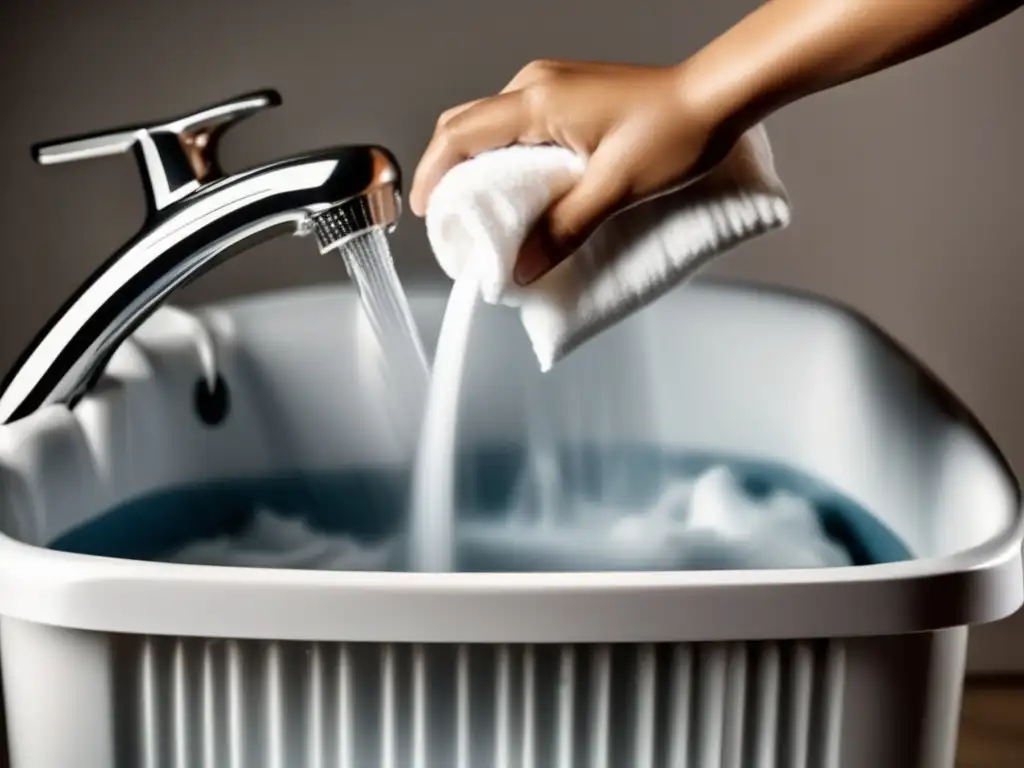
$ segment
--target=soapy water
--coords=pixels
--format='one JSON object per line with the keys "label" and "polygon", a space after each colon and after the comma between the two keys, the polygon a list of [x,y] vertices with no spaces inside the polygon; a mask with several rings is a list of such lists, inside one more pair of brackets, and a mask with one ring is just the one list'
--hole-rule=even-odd
{"label": "soapy water", "polygon": [[[557,469],[579,468],[573,487],[563,485],[560,496],[579,512],[571,523],[541,528],[533,523],[532,496],[523,495],[534,472],[522,447],[479,446],[470,454],[461,456],[452,551],[452,570],[467,572],[750,569],[827,567],[895,562],[911,557],[909,549],[872,514],[819,481],[783,467],[720,456],[667,451],[645,446],[596,447],[566,446],[556,453]],[[360,469],[325,474],[236,479],[165,490],[130,502],[65,533],[49,545],[57,550],[112,557],[203,565],[360,571],[410,571],[406,521],[408,478],[393,470]],[[611,500],[603,499],[601,471],[612,465],[622,467],[636,481]]]}
{"label": "soapy water", "polygon": [[192,542],[163,558],[168,562],[198,565],[215,565],[285,569],[336,570],[355,571],[390,570],[395,562],[396,542],[390,538],[380,542],[363,542],[350,535],[318,531],[301,518],[288,517],[270,508],[259,506],[250,522],[239,531]]}
{"label": "soapy water", "polygon": [[828,537],[810,500],[778,489],[762,500],[750,495],[729,467],[718,465],[693,478],[675,480],[666,484],[658,498],[645,509],[581,500],[574,504],[574,523],[554,527],[537,525],[516,515],[502,525],[477,522],[464,527],[461,534],[470,552],[483,554],[484,559],[499,561],[512,556],[519,564],[514,570],[637,570],[777,569],[852,566],[850,554]]}
{"label": "soapy water", "polygon": [[[603,386],[615,370],[595,370],[581,393],[576,386],[564,403],[542,398],[532,402],[527,392],[525,459],[515,471],[516,482],[497,507],[483,503],[493,484],[478,473],[461,471],[457,439],[460,394],[467,363],[470,332],[479,301],[476,281],[470,275],[455,282],[445,313],[431,375],[415,320],[396,274],[384,232],[375,230],[352,237],[339,247],[381,350],[384,377],[413,468],[411,480],[391,476],[388,487],[403,493],[378,510],[378,524],[390,523],[369,539],[339,522],[350,519],[345,508],[366,502],[358,488],[296,505],[296,495],[240,503],[229,494],[220,500],[227,514],[195,497],[188,505],[205,510],[203,519],[182,515],[183,506],[150,519],[146,531],[133,527],[139,509],[129,505],[60,537],[52,546],[70,551],[193,564],[339,570],[490,571],[770,568],[832,567],[906,557],[906,549],[893,544],[881,555],[857,555],[859,536],[830,534],[826,520],[874,520],[867,512],[827,517],[812,495],[772,484],[753,494],[728,456],[684,471],[666,469],[658,456],[638,463],[630,452],[616,445],[615,388]],[[595,451],[574,440],[585,421],[590,434],[607,432]],[[553,423],[551,408],[563,411],[560,427]],[[880,541],[898,541],[887,533],[873,537]],[[143,500],[138,504],[167,505],[163,501]],[[301,484],[317,487],[308,477]],[[194,526],[180,528],[190,518]]]}
{"label": "soapy water", "polygon": [[[651,508],[641,511],[585,501],[580,524],[544,529],[514,513],[502,521],[476,520],[452,526],[450,562],[460,560],[503,571],[561,571],[762,569],[832,567],[853,565],[849,552],[826,535],[814,506],[807,499],[779,490],[762,500],[749,496],[729,468],[718,465],[695,478],[669,483]],[[397,537],[363,544],[349,534],[323,535],[301,520],[289,519],[267,508],[259,508],[251,524],[236,534],[195,542],[174,553],[170,561],[179,563],[333,570],[402,570],[402,549]]]}

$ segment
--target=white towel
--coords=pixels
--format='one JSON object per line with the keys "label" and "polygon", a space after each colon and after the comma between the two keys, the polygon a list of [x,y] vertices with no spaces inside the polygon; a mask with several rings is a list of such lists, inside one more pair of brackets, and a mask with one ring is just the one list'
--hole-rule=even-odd
{"label": "white towel", "polygon": [[608,220],[580,250],[530,286],[521,289],[513,283],[512,270],[524,238],[549,206],[579,181],[586,162],[570,150],[551,146],[516,146],[490,151],[457,165],[442,178],[428,201],[426,224],[431,246],[442,269],[454,280],[472,262],[484,302],[517,306],[541,368],[545,371],[586,340],[653,301],[694,274],[706,261],[756,236],[788,225],[790,218],[789,198],[776,172],[765,127],[758,125],[745,134],[721,164],[702,178],[678,190],[631,207]]}

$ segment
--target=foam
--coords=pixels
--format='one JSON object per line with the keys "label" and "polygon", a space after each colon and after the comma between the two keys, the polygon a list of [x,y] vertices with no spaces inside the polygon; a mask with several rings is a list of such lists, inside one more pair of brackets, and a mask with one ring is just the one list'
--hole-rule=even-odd
{"label": "foam", "polygon": [[[811,501],[780,489],[758,499],[745,491],[736,475],[726,467],[718,465],[691,479],[674,479],[666,484],[656,503],[641,511],[590,502],[574,502],[572,520],[541,525],[526,515],[516,514],[503,521],[466,521],[456,527],[454,549],[481,569],[504,571],[539,570],[636,570],[777,569],[851,566],[852,560],[844,548],[827,537]],[[403,550],[398,538],[370,544],[316,530],[299,518],[260,508],[249,525],[237,533],[194,542],[167,559],[171,562],[208,565],[362,571],[401,569]]]}
{"label": "foam", "polygon": [[249,525],[234,534],[193,542],[173,554],[167,561],[181,564],[300,569],[364,571],[392,569],[396,551],[395,541],[388,540],[370,545],[362,543],[351,537],[335,535],[315,530],[300,518],[284,515],[267,508],[259,508]]}

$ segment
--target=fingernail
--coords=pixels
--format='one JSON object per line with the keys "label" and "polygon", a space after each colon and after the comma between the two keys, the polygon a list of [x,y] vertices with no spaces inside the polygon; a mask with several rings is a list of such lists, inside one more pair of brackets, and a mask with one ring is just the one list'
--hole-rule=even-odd
{"label": "fingernail", "polygon": [[529,238],[522,248],[513,271],[513,278],[517,285],[525,287],[543,275],[550,267],[551,262],[546,252],[540,245],[537,238]]}

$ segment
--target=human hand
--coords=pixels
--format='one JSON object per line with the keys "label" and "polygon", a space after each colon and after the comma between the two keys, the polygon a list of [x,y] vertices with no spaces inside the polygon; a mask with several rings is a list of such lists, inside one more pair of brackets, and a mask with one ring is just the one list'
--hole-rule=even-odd
{"label": "human hand", "polygon": [[678,187],[713,167],[727,152],[732,143],[719,141],[714,110],[694,97],[697,92],[687,88],[686,66],[660,67],[585,62],[539,61],[526,66],[499,94],[458,106],[444,113],[414,175],[410,198],[413,213],[423,217],[431,192],[447,171],[462,161],[489,150],[516,144],[555,144],[573,150],[587,160],[586,170],[578,184],[552,206],[522,247],[513,276],[520,286],[533,282],[579,248],[602,222],[627,206]]}
{"label": "human hand", "polygon": [[423,216],[432,188],[453,165],[485,151],[513,144],[557,144],[580,153],[588,162],[582,180],[554,205],[523,246],[514,277],[520,285],[532,282],[583,244],[600,223],[623,208],[691,181],[723,159],[744,130],[788,103],[916,57],[977,31],[1024,5],[1024,0],[946,0],[940,3],[894,3],[889,0],[847,0],[825,3],[814,0],[774,0],[763,4],[680,66],[657,67],[542,60],[525,67],[498,95],[461,105],[443,114],[415,174],[411,194],[412,212]]}

